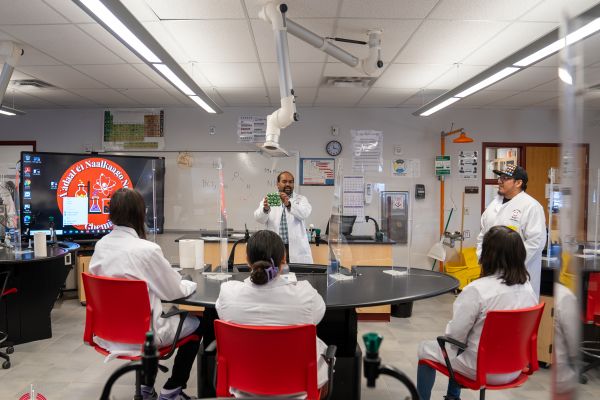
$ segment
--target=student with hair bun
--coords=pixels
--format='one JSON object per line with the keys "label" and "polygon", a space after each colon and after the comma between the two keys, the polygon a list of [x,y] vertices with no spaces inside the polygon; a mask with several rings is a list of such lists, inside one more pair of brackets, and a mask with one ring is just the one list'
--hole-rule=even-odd
{"label": "student with hair bun", "polygon": [[[243,281],[229,281],[222,284],[216,306],[219,318],[225,321],[247,325],[264,326],[281,326],[305,324],[318,324],[324,316],[325,310],[325,304],[322,298],[308,281],[288,282],[280,277],[282,264],[285,264],[285,248],[283,242],[277,233],[267,230],[262,230],[257,232],[248,239],[246,250],[247,262],[251,270],[251,276]],[[319,387],[323,386],[327,381],[327,364],[321,355],[325,353],[327,348],[326,344],[317,338],[318,375],[317,380]]]}

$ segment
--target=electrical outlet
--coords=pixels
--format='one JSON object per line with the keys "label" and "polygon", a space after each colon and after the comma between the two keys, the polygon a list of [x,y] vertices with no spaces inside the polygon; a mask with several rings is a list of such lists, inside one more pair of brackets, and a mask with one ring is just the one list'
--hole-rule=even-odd
{"label": "electrical outlet", "polygon": [[470,230],[467,230],[463,231],[463,236],[465,239],[470,238]]}
{"label": "electrical outlet", "polygon": [[211,135],[215,135],[216,133],[216,127],[214,126],[209,126],[209,134]]}
{"label": "electrical outlet", "polygon": [[339,134],[339,127],[335,126],[331,126],[331,132],[332,136],[338,136]]}
{"label": "electrical outlet", "polygon": [[466,207],[464,209],[464,215],[470,215],[470,209]]}

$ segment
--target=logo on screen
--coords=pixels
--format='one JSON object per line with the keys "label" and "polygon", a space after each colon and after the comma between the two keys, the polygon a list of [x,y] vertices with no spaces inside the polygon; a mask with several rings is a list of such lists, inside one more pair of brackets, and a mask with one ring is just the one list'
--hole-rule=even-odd
{"label": "logo on screen", "polygon": [[33,168],[32,172],[34,176],[35,175],[40,175],[41,172],[39,168]]}
{"label": "logo on screen", "polygon": [[25,166],[24,169],[24,175],[27,177],[29,177],[31,172],[31,167],[29,166]]}
{"label": "logo on screen", "polygon": [[121,188],[133,188],[130,178],[125,170],[116,162],[106,159],[97,157],[84,159],[73,164],[64,172],[58,183],[56,196],[59,209],[63,215],[63,224],[72,226],[87,233],[91,230],[106,229],[112,228],[108,213],[110,198],[115,191]]}
{"label": "logo on screen", "polygon": [[31,220],[31,216],[27,215],[23,217],[23,220],[24,224],[30,224]]}
{"label": "logo on screen", "polygon": [[31,180],[29,179],[25,179],[24,182],[24,186],[28,187],[29,186],[31,185]]}
{"label": "logo on screen", "polygon": [[53,190],[54,190],[58,189],[58,182],[54,181],[51,181],[50,185],[50,189]]}
{"label": "logo on screen", "polygon": [[31,213],[31,204],[27,204],[29,203],[23,205],[23,209],[24,213]]}
{"label": "logo on screen", "polygon": [[24,191],[24,198],[26,199],[30,199],[31,197],[31,192],[29,191]]}
{"label": "logo on screen", "polygon": [[25,154],[24,157],[24,162],[30,162],[31,160],[31,156],[29,154]]}

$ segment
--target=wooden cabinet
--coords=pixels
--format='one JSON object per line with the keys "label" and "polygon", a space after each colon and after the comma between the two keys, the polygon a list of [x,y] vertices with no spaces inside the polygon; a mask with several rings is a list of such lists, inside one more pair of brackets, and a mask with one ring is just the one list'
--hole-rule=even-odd
{"label": "wooden cabinet", "polygon": [[82,304],[85,302],[85,294],[83,286],[82,277],[82,272],[88,272],[90,260],[91,260],[91,255],[79,255],[77,258],[76,268],[77,267],[78,286],[77,291],[78,289],[78,295],[79,299]]}
{"label": "wooden cabinet", "polygon": [[550,364],[552,360],[553,343],[554,331],[554,302],[553,297],[541,295],[540,298],[540,302],[544,302],[545,305],[538,332],[538,347],[537,351],[538,355],[538,360],[547,364]]}

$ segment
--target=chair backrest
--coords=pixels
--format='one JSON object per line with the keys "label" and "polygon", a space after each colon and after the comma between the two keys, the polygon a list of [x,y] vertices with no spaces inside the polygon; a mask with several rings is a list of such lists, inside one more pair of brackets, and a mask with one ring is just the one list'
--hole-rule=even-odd
{"label": "chair backrest", "polygon": [[492,311],[487,313],[479,345],[477,367],[477,380],[484,385],[486,381],[486,374],[499,374],[512,372],[529,368],[531,372],[538,370],[537,349],[537,334],[544,306],[544,302],[532,307],[514,310]]}
{"label": "chair backrest", "polygon": [[316,345],[316,325],[280,326],[247,326],[215,320],[215,334],[217,342],[217,396],[229,396],[229,387],[242,391],[265,396],[298,393],[307,393],[308,399],[318,399]]}
{"label": "chair backrest", "polygon": [[10,272],[8,271],[2,271],[4,272],[0,272],[0,298],[2,297],[4,292],[9,278]]}
{"label": "chair backrest", "polygon": [[84,272],[82,276],[86,299],[86,323],[84,335],[84,342],[94,346],[92,339],[94,335],[110,341],[132,344],[144,344],[145,333],[149,330],[152,318],[146,281],[95,276]]}
{"label": "chair backrest", "polygon": [[594,272],[589,274],[587,285],[586,318],[586,322],[591,322],[600,321],[600,273]]}

